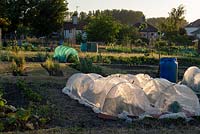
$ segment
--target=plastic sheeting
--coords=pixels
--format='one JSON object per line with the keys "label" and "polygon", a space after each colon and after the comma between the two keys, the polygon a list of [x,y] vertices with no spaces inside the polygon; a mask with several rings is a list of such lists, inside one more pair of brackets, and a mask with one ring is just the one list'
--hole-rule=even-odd
{"label": "plastic sheeting", "polygon": [[78,60],[79,59],[78,56],[78,52],[73,48],[61,45],[61,46],[56,47],[54,54],[54,56],[53,57],[60,62],[67,62],[67,60],[71,57],[72,57]]}
{"label": "plastic sheeting", "polygon": [[154,115],[158,116],[164,113],[172,113],[169,110],[169,106],[175,102],[177,102],[181,107],[181,111],[187,115],[199,115],[199,102],[197,97],[191,89],[186,86],[172,83],[164,79],[154,79],[147,75],[143,74],[134,75],[128,74],[119,74],[111,75],[107,77],[103,77],[97,74],[85,74],[79,73],[71,76],[68,81],[66,86],[63,90],[63,93],[67,94],[72,98],[77,100],[81,103],[92,108],[95,112],[117,117],[126,118],[132,116]]}
{"label": "plastic sheeting", "polygon": [[198,67],[194,66],[190,67],[185,71],[182,82],[181,83],[186,85],[196,92],[199,93],[200,93],[200,69]]}

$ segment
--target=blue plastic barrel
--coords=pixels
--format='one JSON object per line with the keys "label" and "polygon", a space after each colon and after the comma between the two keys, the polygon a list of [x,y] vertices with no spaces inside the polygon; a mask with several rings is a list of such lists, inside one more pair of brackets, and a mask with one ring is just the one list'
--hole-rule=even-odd
{"label": "blue plastic barrel", "polygon": [[178,63],[176,58],[161,58],[160,61],[160,78],[164,78],[172,82],[176,83],[178,79]]}

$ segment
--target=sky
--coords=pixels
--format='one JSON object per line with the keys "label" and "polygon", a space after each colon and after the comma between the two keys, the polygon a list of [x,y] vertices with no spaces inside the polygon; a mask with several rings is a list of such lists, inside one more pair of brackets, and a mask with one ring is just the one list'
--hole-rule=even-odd
{"label": "sky", "polygon": [[183,4],[186,10],[186,12],[185,17],[188,22],[192,22],[198,19],[200,19],[200,0],[67,0],[69,4],[68,5],[69,11],[71,12],[76,11],[76,10],[78,6],[78,12],[84,11],[85,12],[86,12],[94,10],[117,9],[124,9],[138,11],[142,11],[146,17],[146,18],[157,17],[167,17],[172,8],[176,8],[181,4]]}

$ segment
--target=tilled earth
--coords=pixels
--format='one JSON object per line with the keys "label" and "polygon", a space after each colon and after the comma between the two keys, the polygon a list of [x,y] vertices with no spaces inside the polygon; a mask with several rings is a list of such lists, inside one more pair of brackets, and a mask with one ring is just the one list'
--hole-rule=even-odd
{"label": "tilled earth", "polygon": [[[67,80],[72,74],[77,72],[73,70],[65,72],[65,77],[50,77],[45,74],[44,75],[36,76],[39,74],[44,74],[42,73],[35,73],[35,75],[30,75],[22,77],[15,77],[9,74],[5,74],[0,76],[0,84],[5,87],[6,91],[5,92],[5,97],[8,101],[8,103],[17,107],[27,106],[27,100],[22,98],[20,91],[16,91],[16,83],[18,79],[24,80],[29,87],[33,90],[38,92],[48,101],[52,108],[50,111],[51,119],[46,130],[40,130],[29,132],[23,132],[26,133],[61,133],[65,134],[72,133],[76,134],[77,133],[104,133],[108,134],[125,133],[153,133],[151,134],[158,133],[169,133],[169,134],[173,133],[177,134],[196,133],[196,134],[200,133],[200,118],[197,118],[188,122],[182,119],[172,120],[162,120],[152,119],[148,118],[141,121],[136,121],[132,123],[128,123],[123,120],[107,120],[99,118],[97,114],[96,114],[89,108],[81,104],[62,93],[62,89],[65,87]],[[9,132],[12,133],[23,133],[21,132]]]}

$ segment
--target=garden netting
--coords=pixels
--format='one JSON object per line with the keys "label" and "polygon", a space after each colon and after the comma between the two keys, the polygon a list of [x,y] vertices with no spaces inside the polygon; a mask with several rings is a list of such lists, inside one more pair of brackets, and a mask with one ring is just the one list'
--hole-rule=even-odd
{"label": "garden netting", "polygon": [[200,93],[200,69],[198,67],[194,66],[190,67],[185,71],[182,82],[180,83],[187,85],[189,87],[198,94]]}
{"label": "garden netting", "polygon": [[63,93],[67,94],[72,98],[79,101],[79,103],[83,104],[92,108],[94,112],[116,117],[125,118],[133,117],[138,116],[150,115],[158,117],[164,114],[168,114],[179,113],[184,114],[186,117],[189,116],[199,115],[200,107],[198,98],[194,92],[187,86],[178,84],[172,83],[165,79],[159,78],[152,79],[149,75],[145,74],[132,75],[130,74],[116,74],[105,77],[101,76],[101,75],[93,73],[89,74],[78,73],[71,76],[68,80],[66,86],[63,90]]}

